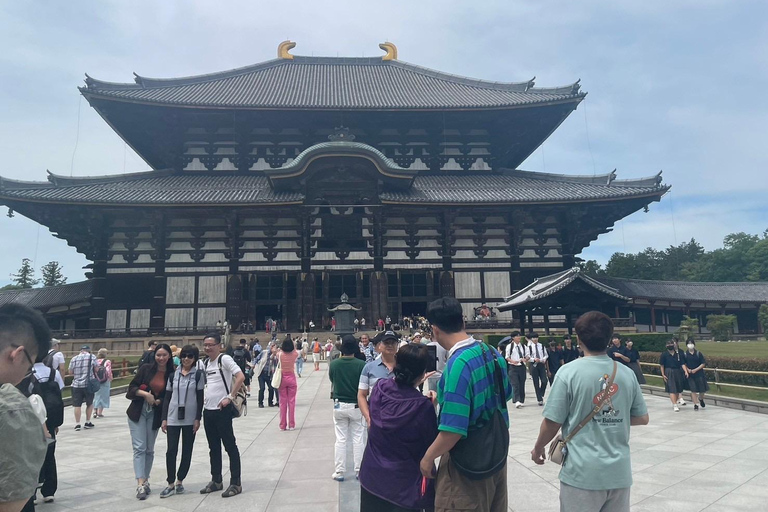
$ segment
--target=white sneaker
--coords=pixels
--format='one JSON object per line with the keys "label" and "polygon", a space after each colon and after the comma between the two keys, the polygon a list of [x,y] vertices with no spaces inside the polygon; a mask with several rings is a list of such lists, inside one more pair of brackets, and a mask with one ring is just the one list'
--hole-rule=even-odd
{"label": "white sneaker", "polygon": [[523,404],[519,401],[515,403],[515,408],[516,408],[520,409],[519,408],[523,407]]}
{"label": "white sneaker", "polygon": [[674,404],[676,405],[673,406],[674,412],[679,412],[680,410],[678,406],[678,405]]}
{"label": "white sneaker", "polygon": [[680,405],[685,406],[686,404],[685,400],[682,397],[678,399],[677,404]]}
{"label": "white sneaker", "polygon": [[333,480],[340,482],[344,481],[344,475],[340,473],[336,473],[336,471],[332,476]]}

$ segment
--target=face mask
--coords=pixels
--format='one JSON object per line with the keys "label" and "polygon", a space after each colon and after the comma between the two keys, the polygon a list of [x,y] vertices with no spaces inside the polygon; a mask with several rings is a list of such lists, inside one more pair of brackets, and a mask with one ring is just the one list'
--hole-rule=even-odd
{"label": "face mask", "polygon": [[688,344],[687,347],[689,350],[693,350],[695,347],[695,345],[693,344]]}

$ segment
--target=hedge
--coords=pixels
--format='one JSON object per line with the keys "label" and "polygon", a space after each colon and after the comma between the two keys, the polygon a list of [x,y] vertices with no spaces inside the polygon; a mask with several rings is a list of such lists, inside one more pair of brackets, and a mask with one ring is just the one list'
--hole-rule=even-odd
{"label": "hedge", "polygon": [[[707,368],[731,369],[734,370],[749,371],[768,372],[768,360],[756,358],[712,357],[708,357],[704,354],[707,361]],[[755,375],[724,373],[720,373],[719,378],[720,382],[726,383],[750,385],[755,386],[764,386],[768,387],[768,375]],[[642,352],[640,360],[643,362],[658,364],[662,352],[651,351],[653,352]],[[661,376],[659,366],[650,366],[642,365],[643,373]],[[713,372],[707,370],[706,375],[712,389],[715,381]]]}
{"label": "hedge", "polygon": [[[643,333],[625,334],[621,334],[622,339],[628,339],[633,341],[634,347],[641,352],[660,352],[664,350],[666,346],[666,342],[673,338],[673,333]],[[554,341],[558,344],[563,344],[563,335],[557,335],[549,336],[540,334],[540,342],[547,346],[550,341]],[[501,339],[508,335],[486,334],[484,337],[485,342],[496,347]]]}

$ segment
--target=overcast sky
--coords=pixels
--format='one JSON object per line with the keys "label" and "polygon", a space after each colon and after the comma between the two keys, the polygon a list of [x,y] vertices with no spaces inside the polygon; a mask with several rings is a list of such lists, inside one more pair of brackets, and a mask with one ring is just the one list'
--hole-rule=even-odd
{"label": "overcast sky", "polygon": [[[725,234],[740,231],[758,234],[768,228],[768,134],[768,1],[697,0],[613,2],[601,1],[400,1],[162,1],[33,1],[0,0],[0,175],[9,178],[45,181],[46,169],[62,175],[100,175],[147,170],[146,164],[122,142],[77,92],[85,73],[107,81],[131,82],[134,72],[147,77],[178,77],[230,69],[274,58],[278,43],[288,38],[296,42],[295,55],[381,56],[378,43],[389,40],[397,44],[400,60],[452,73],[497,81],[524,81],[536,75],[537,86],[564,85],[581,78],[587,99],[520,168],[564,174],[606,173],[617,167],[618,178],[649,176],[663,170],[664,181],[674,188],[648,212],[631,215],[584,251],[581,257],[605,262],[614,251],[636,252],[649,246],[661,248],[695,238],[708,249],[719,247]],[[0,217],[0,287],[26,256],[38,266],[58,259],[71,283],[82,279],[85,258],[44,228],[20,215],[7,219],[4,208]]]}

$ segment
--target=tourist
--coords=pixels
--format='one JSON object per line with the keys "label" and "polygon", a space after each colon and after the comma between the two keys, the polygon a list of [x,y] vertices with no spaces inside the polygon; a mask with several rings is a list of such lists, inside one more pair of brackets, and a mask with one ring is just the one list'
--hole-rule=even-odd
{"label": "tourist", "polygon": [[45,427],[51,440],[48,445],[45,459],[40,472],[38,481],[42,484],[40,488],[43,503],[53,502],[58,485],[57,471],[55,455],[56,439],[60,427],[63,423],[64,417],[64,406],[61,392],[65,386],[63,376],[55,366],[52,358],[45,357],[42,362],[36,362],[33,368],[34,373],[22,381],[18,388],[26,395],[30,393],[41,397],[46,409]]}
{"label": "tourist", "polygon": [[333,332],[337,331],[336,330],[336,321],[335,317],[331,317],[331,327],[330,331]]}
{"label": "tourist", "polygon": [[387,315],[384,321],[384,326],[385,330],[391,330],[392,328],[392,321],[390,316],[388,315]]}
{"label": "tourist", "polygon": [[64,354],[60,350],[60,341],[55,338],[51,338],[51,348],[45,357],[42,362],[47,366],[52,366],[57,369],[62,377],[66,374],[65,358]]}
{"label": "tourist", "polygon": [[360,377],[358,388],[357,402],[362,415],[365,420],[367,425],[370,425],[368,399],[371,391],[380,379],[389,379],[394,378],[395,355],[398,349],[399,337],[392,331],[384,331],[375,337],[374,341],[376,348],[380,353],[380,357],[370,362],[365,364]]}
{"label": "tourist", "polygon": [[512,338],[512,343],[507,346],[505,357],[508,364],[508,370],[509,376],[514,392],[514,402],[516,409],[523,407],[525,400],[525,384],[527,376],[526,364],[529,360],[526,349],[521,343],[521,335],[517,330],[511,334]]}
{"label": "tourist", "polygon": [[299,378],[302,378],[303,366],[305,361],[306,351],[306,344],[299,336],[295,341],[295,346],[298,356],[296,360],[296,373]]}
{"label": "tourist", "polygon": [[580,357],[579,349],[573,345],[572,339],[570,335],[565,335],[563,338],[564,343],[563,354],[563,364],[566,364],[576,360]]}
{"label": "tourist", "polygon": [[321,360],[324,350],[319,341],[317,337],[314,337],[311,346],[312,356],[314,368],[315,372],[319,370],[319,361]]}
{"label": "tourist", "polygon": [[204,338],[203,345],[207,360],[205,365],[206,381],[203,418],[205,431],[208,444],[212,479],[199,493],[208,494],[223,489],[222,462],[221,446],[223,445],[229,457],[230,473],[230,484],[221,496],[225,498],[234,496],[242,492],[241,479],[241,461],[232,424],[233,418],[234,400],[245,379],[242,371],[233,358],[221,352],[221,336],[217,333],[211,333]]}
{"label": "tourist", "polygon": [[547,376],[551,386],[557,372],[562,365],[562,352],[556,345],[555,341],[550,341],[549,344],[548,357],[546,362],[547,364]]}
{"label": "tourist", "polygon": [[334,343],[328,359],[329,361],[333,361],[341,356],[341,338],[337,338],[336,342]]}
{"label": "tourist", "polygon": [[360,324],[361,329],[364,330],[365,330],[366,325],[366,321],[365,317],[361,317]]}
{"label": "tourist", "polygon": [[243,373],[245,379],[244,384],[246,387],[246,397],[250,396],[251,373],[249,367],[253,357],[247,347],[247,340],[243,338],[239,342],[239,346],[233,350],[232,355],[233,359]]}
{"label": "tourist", "polygon": [[337,481],[343,481],[345,477],[347,452],[347,440],[351,439],[353,446],[354,467],[355,475],[359,473],[365,445],[365,427],[362,420],[362,415],[357,403],[357,389],[361,374],[366,364],[354,356],[357,349],[357,340],[351,335],[345,335],[342,341],[340,357],[329,364],[329,377],[332,386],[333,410],[333,417],[336,441],[334,448],[334,460],[335,468],[332,478]]}
{"label": "tourist", "polygon": [[689,370],[688,381],[688,385],[691,392],[694,405],[694,410],[699,410],[699,404],[702,408],[706,407],[704,397],[709,388],[704,369],[706,366],[706,360],[703,354],[696,349],[695,341],[692,338],[687,341],[687,350],[685,353],[685,358],[686,366]]}
{"label": "tourist", "polygon": [[411,338],[411,343],[417,344],[421,344],[422,342],[423,335],[420,331],[416,331],[413,335],[412,340]]}
{"label": "tourist", "polygon": [[154,340],[150,340],[148,343],[148,350],[144,351],[137,365],[137,371],[142,365],[147,363],[152,364],[154,361],[154,350],[158,347],[158,342]]}
{"label": "tourist", "polygon": [[[161,499],[186,492],[183,483],[189,471],[195,437],[200,427],[204,397],[205,377],[204,371],[196,369],[199,358],[199,349],[193,345],[187,345],[181,348],[180,357],[181,363],[167,383],[166,394],[162,409],[162,431],[167,434],[167,450],[166,454],[167,486],[160,494]],[[177,473],[176,462],[180,437],[182,442],[181,461]]]}
{"label": "tourist", "polygon": [[258,353],[256,360],[255,373],[258,377],[259,388],[258,397],[258,408],[264,408],[264,398],[265,388],[268,388],[268,407],[274,407],[274,403],[275,391],[271,383],[274,370],[270,360],[272,359],[272,346]]}
{"label": "tourist", "polygon": [[28,399],[15,386],[32,373],[34,362],[49,351],[51,337],[49,327],[40,313],[25,306],[13,303],[0,307],[0,440],[0,462],[0,511],[19,512],[27,503],[34,510],[33,499],[47,452],[46,432],[39,417]]}
{"label": "tourist", "polygon": [[383,319],[380,317],[377,321],[377,330],[379,331],[383,331],[384,329],[385,324]]}
{"label": "tourist", "polygon": [[82,405],[84,401],[86,405],[86,421],[84,425],[85,429],[89,429],[95,426],[90,422],[93,411],[93,407],[94,393],[89,388],[88,382],[95,379],[94,371],[97,363],[96,358],[90,351],[89,345],[82,345],[79,354],[71,359],[68,368],[69,374],[73,376],[71,384],[71,395],[75,421],[74,431],[81,431]]}
{"label": "tourist", "polygon": [[609,358],[613,359],[622,364],[626,365],[630,362],[630,358],[625,354],[625,349],[621,345],[621,339],[617,334],[612,337],[611,343],[606,352]]}
{"label": "tourist", "polygon": [[292,341],[290,335],[286,335],[278,354],[279,362],[279,368],[282,374],[279,389],[279,427],[282,431],[295,429],[295,409],[297,389],[296,372],[296,361],[299,357]]}
{"label": "tourist", "polygon": [[[606,355],[606,349],[613,330],[611,319],[603,313],[592,311],[580,316],[575,326],[585,357],[561,367],[550,392],[538,438],[531,453],[532,459],[536,464],[544,464],[546,445],[561,431],[567,442],[566,458],[559,473],[560,485],[560,511],[565,512],[606,511],[629,511],[632,474],[629,443],[630,426],[647,425],[649,419],[642,392],[632,371]],[[579,424],[596,413],[600,414],[599,418],[589,421],[579,430]]]}
{"label": "tourist", "polygon": [[528,343],[526,355],[530,364],[530,373],[532,378],[537,401],[539,406],[544,406],[543,402],[547,386],[547,363],[548,355],[547,351],[539,342],[539,335],[535,332],[527,336]]}
{"label": "tourist", "polygon": [[311,319],[308,324],[308,332],[312,332],[312,330],[315,326],[314,322]]}
{"label": "tourist", "polygon": [[174,365],[174,368],[176,368],[181,364],[180,357],[180,353],[181,349],[175,345],[171,345],[172,361]]}
{"label": "tourist", "polygon": [[[684,351],[680,349],[678,337],[673,337],[672,340],[674,347],[676,355],[681,354],[684,358]],[[677,404],[683,406],[687,405],[685,401],[681,392],[678,398]],[[687,377],[684,385],[684,389],[688,389],[687,382]]]}
{"label": "tourist", "polygon": [[625,354],[629,359],[628,367],[632,369],[635,374],[639,384],[646,384],[646,380],[642,372],[641,366],[639,362],[640,358],[639,351],[635,348],[631,339],[627,339],[625,343]]}
{"label": "tourist", "polygon": [[374,345],[371,342],[368,334],[361,334],[360,341],[361,345],[360,349],[365,358],[366,363],[373,361],[376,357],[376,353]]}
{"label": "tourist", "polygon": [[331,338],[329,337],[326,342],[325,349],[325,358],[326,360],[330,360],[330,354],[334,347],[334,344]]}
{"label": "tourist", "polygon": [[106,379],[100,386],[94,397],[94,407],[95,411],[94,418],[104,418],[104,409],[109,409],[110,403],[111,383],[113,379],[112,362],[106,358],[108,352],[106,348],[100,348],[97,354],[97,365],[104,368]]}
{"label": "tourist", "polygon": [[154,351],[155,361],[141,366],[130,383],[125,397],[131,401],[127,410],[128,422],[133,448],[133,465],[137,486],[136,499],[145,500],[151,491],[149,480],[154,458],[154,446],[162,420],[162,404],[165,396],[168,379],[172,376],[174,371],[171,348],[166,344],[159,344]]}
{"label": "tourist", "polygon": [[430,398],[426,397],[415,388],[424,382],[430,355],[425,345],[409,344],[397,352],[393,379],[383,381],[372,391],[369,406],[371,422],[368,434],[368,441],[360,470],[361,499],[360,511],[377,511],[432,510],[434,506],[434,485],[431,479],[427,481],[427,486],[423,490],[419,464],[427,449],[437,437],[437,420],[434,404],[435,394],[430,392]]}
{"label": "tourist", "polygon": [[358,332],[359,328],[359,320],[356,316],[353,322],[354,327],[354,331],[355,333]]}
{"label": "tourist", "polygon": [[660,362],[661,375],[665,383],[665,390],[668,394],[673,405],[674,412],[679,412],[678,401],[686,383],[689,372],[686,363],[685,355],[679,351],[675,351],[675,344],[670,340],[666,345],[666,352],[661,353]]}
{"label": "tourist", "polygon": [[[435,485],[435,511],[471,508],[479,512],[507,512],[507,491],[506,464],[508,453],[508,434],[509,422],[506,401],[512,398],[512,389],[503,366],[505,359],[494,349],[466,334],[461,304],[454,298],[445,297],[428,304],[427,315],[436,341],[448,351],[448,360],[444,371],[438,396],[440,414],[437,437],[427,450],[420,463],[421,474],[427,478],[435,478],[435,459],[441,458]],[[469,478],[453,460],[457,451],[466,452],[465,448],[474,444],[481,435],[495,445],[505,444],[503,449],[489,453],[476,453],[478,457],[489,457],[493,467],[483,467],[483,477]],[[482,461],[470,461],[460,458],[465,469],[469,463]],[[491,426],[491,429],[480,429],[482,425]]]}

